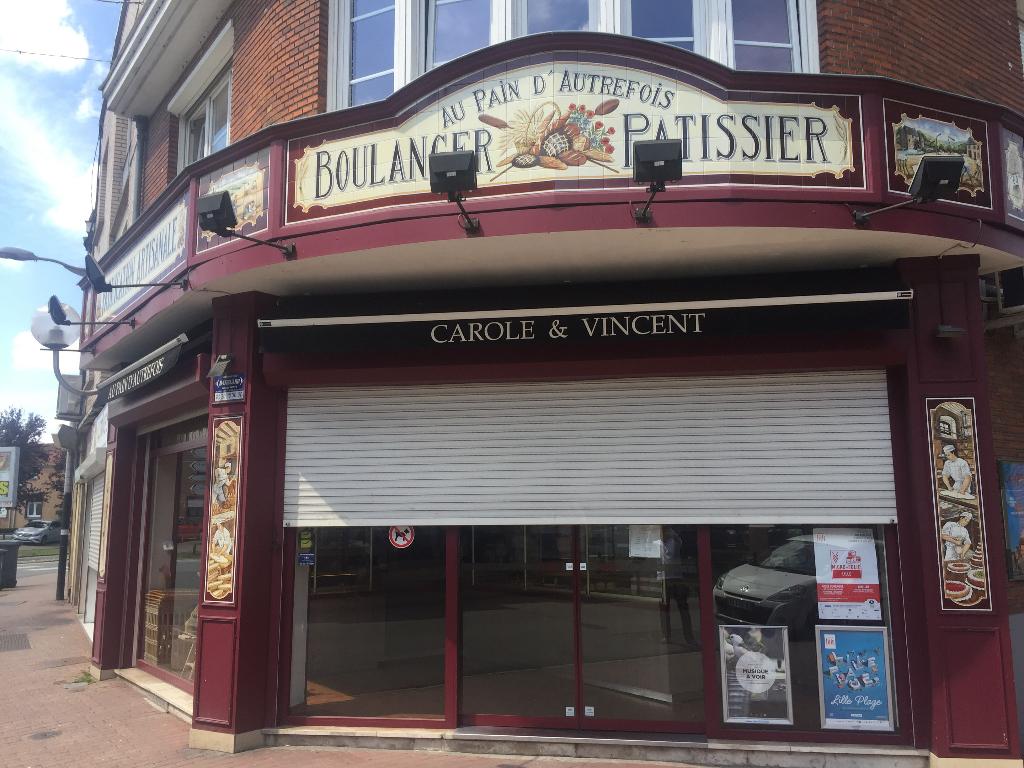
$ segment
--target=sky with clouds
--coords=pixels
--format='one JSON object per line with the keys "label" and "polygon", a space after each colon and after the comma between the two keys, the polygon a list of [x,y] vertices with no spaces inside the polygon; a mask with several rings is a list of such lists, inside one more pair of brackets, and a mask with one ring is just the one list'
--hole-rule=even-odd
{"label": "sky with clouds", "polygon": [[[0,246],[15,246],[81,266],[85,253],[82,242],[95,191],[94,163],[101,95],[98,90],[109,64],[52,56],[32,56],[0,50],[0,212]],[[76,277],[55,264],[0,261],[0,410],[13,405],[52,419],[58,394],[49,353],[41,350],[28,332],[33,313],[44,306],[52,293],[78,310],[82,300]],[[0,48],[108,60],[111,55],[121,5],[97,0],[0,0]],[[78,361],[68,354],[62,368],[69,372],[76,370]]]}

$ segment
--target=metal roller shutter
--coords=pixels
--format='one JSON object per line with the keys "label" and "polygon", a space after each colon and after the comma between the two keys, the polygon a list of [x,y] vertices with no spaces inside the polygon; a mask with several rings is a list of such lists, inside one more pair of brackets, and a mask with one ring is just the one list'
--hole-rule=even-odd
{"label": "metal roller shutter", "polygon": [[104,476],[101,472],[89,484],[89,495],[86,532],[87,538],[86,546],[88,567],[97,570],[99,569],[100,544],[102,520],[102,510],[104,490]]}
{"label": "metal roller shutter", "polygon": [[289,392],[284,515],[287,526],[425,524],[439,525],[637,522],[745,523],[792,522],[890,523],[896,516],[887,392],[884,371],[717,377],[619,379],[589,381],[298,389]]}

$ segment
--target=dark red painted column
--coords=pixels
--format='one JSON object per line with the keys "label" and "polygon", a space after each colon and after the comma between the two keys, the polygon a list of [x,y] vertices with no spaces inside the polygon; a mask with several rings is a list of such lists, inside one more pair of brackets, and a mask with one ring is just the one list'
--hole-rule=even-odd
{"label": "dark red painted column", "polygon": [[213,360],[224,353],[232,358],[228,373],[244,375],[244,401],[210,405],[208,472],[216,487],[219,468],[230,481],[221,495],[208,490],[203,543],[205,555],[199,621],[194,714],[190,745],[233,752],[263,744],[261,730],[271,720],[276,700],[282,545],[280,483],[283,476],[284,436],[279,433],[279,417],[285,401],[283,391],[271,389],[262,382],[255,325],[261,311],[271,305],[272,297],[251,293],[214,299]]}
{"label": "dark red painted column", "polygon": [[100,568],[97,582],[92,660],[94,676],[100,679],[111,677],[113,669],[132,665],[130,639],[133,635],[135,613],[132,595],[136,594],[130,586],[137,563],[138,545],[138,518],[142,511],[135,494],[137,459],[134,429],[122,427],[115,430],[115,438],[108,446],[106,464],[103,533],[100,544]]}
{"label": "dark red painted column", "polygon": [[[901,474],[899,540],[903,595],[908,621],[908,654],[912,677],[914,718],[918,744],[940,758],[1019,758],[1005,590],[1002,518],[992,443],[984,348],[984,331],[978,282],[978,258],[972,255],[910,260],[898,264],[905,281],[915,290],[912,312],[914,339],[905,374],[894,379],[894,428],[904,430],[894,438],[897,465],[907,469]],[[931,437],[929,407],[939,402],[972,399],[974,407],[973,429],[977,439],[976,470],[988,560],[990,606],[955,605],[943,595],[944,575],[933,492],[942,460]]]}

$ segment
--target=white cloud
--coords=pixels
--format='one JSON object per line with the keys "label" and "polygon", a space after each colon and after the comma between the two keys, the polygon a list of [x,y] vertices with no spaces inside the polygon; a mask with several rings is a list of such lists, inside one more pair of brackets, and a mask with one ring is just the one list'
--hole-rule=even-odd
{"label": "white cloud", "polygon": [[81,99],[75,113],[75,119],[81,121],[86,121],[98,117],[100,113],[98,101],[95,97],[86,96]]}
{"label": "white cloud", "polygon": [[[75,23],[67,0],[10,0],[4,3],[3,24],[0,28],[0,47],[37,53],[48,53],[77,57],[90,57],[90,48],[85,32]],[[86,62],[74,59],[51,56],[34,56],[2,52],[0,58],[5,68],[11,65],[51,72],[70,72],[81,68]]]}
{"label": "white cloud", "polygon": [[[18,372],[39,371],[52,371],[52,357],[50,352],[43,350],[38,342],[34,339],[29,331],[22,331],[15,335],[12,341],[12,356],[11,365],[13,370]],[[79,357],[78,353],[69,352],[60,354],[60,366],[63,373],[78,373]]]}

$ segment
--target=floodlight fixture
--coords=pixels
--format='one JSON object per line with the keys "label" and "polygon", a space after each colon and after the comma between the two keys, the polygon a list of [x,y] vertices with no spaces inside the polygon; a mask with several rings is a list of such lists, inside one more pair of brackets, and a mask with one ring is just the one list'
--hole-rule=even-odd
{"label": "floodlight fixture", "polygon": [[960,186],[960,180],[966,164],[964,157],[959,155],[925,155],[921,158],[908,192],[910,199],[872,211],[852,211],[855,223],[859,226],[867,224],[871,216],[887,211],[913,204],[928,203],[955,198]]}
{"label": "floodlight fixture", "polygon": [[218,354],[211,365],[206,378],[211,379],[225,375],[233,360],[232,354]]}
{"label": "floodlight fixture", "polygon": [[634,210],[633,215],[637,222],[648,223],[652,220],[651,206],[656,194],[665,190],[667,182],[677,181],[682,178],[682,140],[661,139],[637,141],[633,143],[633,178],[636,183],[648,183],[649,198],[643,208]]}
{"label": "floodlight fixture", "polygon": [[[62,326],[70,326],[74,325],[78,326],[87,325],[86,323],[82,323],[80,317],[72,309],[71,312],[75,320],[69,319],[68,311],[70,307],[59,300],[55,295],[52,295],[48,301],[47,310],[50,318],[55,325]],[[95,321],[87,324],[90,325],[128,325],[134,329],[137,321],[133,318],[128,320],[114,321]]]}
{"label": "floodlight fixture", "polygon": [[198,200],[197,205],[198,225],[203,231],[211,232],[221,237],[234,237],[259,244],[266,245],[278,249],[287,260],[294,260],[297,256],[295,245],[291,243],[287,244],[281,244],[262,239],[255,238],[241,233],[235,229],[238,225],[233,203],[229,191],[222,191],[201,196]]}
{"label": "floodlight fixture", "polygon": [[466,192],[476,190],[478,165],[476,151],[454,151],[452,152],[437,152],[429,154],[428,161],[431,193],[446,194],[448,201],[457,205],[460,211],[459,224],[468,233],[477,233],[480,229],[480,218],[470,216],[463,205]]}

